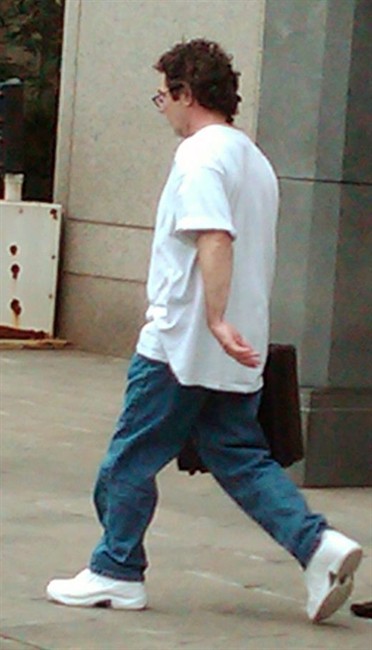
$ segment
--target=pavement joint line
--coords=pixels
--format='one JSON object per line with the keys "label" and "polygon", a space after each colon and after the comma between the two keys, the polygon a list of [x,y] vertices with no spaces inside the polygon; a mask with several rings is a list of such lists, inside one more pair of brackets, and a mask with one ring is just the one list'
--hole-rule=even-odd
{"label": "pavement joint line", "polygon": [[[208,572],[204,572],[189,570],[187,570],[186,573],[190,574],[213,581],[225,584],[236,587],[243,588],[242,584],[237,582],[228,580],[222,577]],[[298,603],[297,599],[292,597],[283,595],[283,594],[259,587],[253,587],[252,591],[258,592],[269,596]]]}
{"label": "pavement joint line", "polygon": [[277,592],[274,592],[270,590],[259,587],[254,587],[252,590],[269,596],[279,598],[283,600],[286,600],[298,603],[298,599],[288,596],[286,596]]}
{"label": "pavement joint line", "polygon": [[67,430],[72,431],[76,431],[86,433],[93,433],[93,430],[78,426],[71,425],[67,425],[60,423],[56,423],[60,426]]}
{"label": "pavement joint line", "polygon": [[0,634],[0,638],[25,645],[26,646],[32,648],[36,650],[51,650],[51,649],[44,646],[37,645],[33,643],[26,641],[23,639],[11,636],[7,634],[1,633]]}
{"label": "pavement joint line", "polygon": [[243,585],[240,583],[226,579],[221,576],[211,573],[191,570],[187,570],[184,572],[198,577],[199,577],[231,586],[237,587],[239,588],[243,588]]}
{"label": "pavement joint line", "polygon": [[131,633],[135,632],[136,633],[154,635],[158,636],[161,635],[173,635],[173,631],[171,630],[155,630],[142,627],[140,628],[135,628],[131,627]]}

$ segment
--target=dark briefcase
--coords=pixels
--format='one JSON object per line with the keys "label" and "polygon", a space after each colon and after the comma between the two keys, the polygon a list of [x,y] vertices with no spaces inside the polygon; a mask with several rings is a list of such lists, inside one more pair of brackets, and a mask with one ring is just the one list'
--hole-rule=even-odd
{"label": "dark briefcase", "polygon": [[[270,344],[263,376],[264,383],[261,402],[258,414],[258,418],[268,442],[273,458],[285,468],[304,457],[304,452],[301,423],[296,351],[294,345]],[[190,437],[181,451],[177,459],[178,468],[182,471],[187,471],[191,474],[208,471],[198,454],[194,441]]]}

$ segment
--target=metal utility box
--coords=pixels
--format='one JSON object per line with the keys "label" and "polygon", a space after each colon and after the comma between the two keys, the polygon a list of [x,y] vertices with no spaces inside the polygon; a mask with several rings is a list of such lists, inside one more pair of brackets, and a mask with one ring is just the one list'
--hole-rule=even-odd
{"label": "metal utility box", "polygon": [[54,325],[61,224],[61,206],[56,204],[29,202],[16,202],[0,201],[0,325],[17,330],[21,335],[22,330],[32,330],[52,339],[54,332]]}

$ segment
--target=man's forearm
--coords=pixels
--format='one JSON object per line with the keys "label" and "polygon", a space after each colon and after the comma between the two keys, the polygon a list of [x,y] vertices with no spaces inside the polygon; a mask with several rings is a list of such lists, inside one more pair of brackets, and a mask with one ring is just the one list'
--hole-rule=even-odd
{"label": "man's forearm", "polygon": [[244,366],[255,368],[261,364],[259,355],[252,346],[233,325],[225,320],[225,312],[229,297],[233,264],[233,253],[232,240],[229,234],[223,231],[210,231],[200,234],[197,242],[198,252],[198,259],[203,279],[207,320],[208,326],[215,338],[227,354]]}
{"label": "man's forearm", "polygon": [[202,275],[204,287],[206,311],[208,325],[211,329],[223,319],[228,300],[231,282],[233,259],[232,239],[228,233],[223,231],[210,231],[200,234],[197,241],[198,255],[198,260]]}

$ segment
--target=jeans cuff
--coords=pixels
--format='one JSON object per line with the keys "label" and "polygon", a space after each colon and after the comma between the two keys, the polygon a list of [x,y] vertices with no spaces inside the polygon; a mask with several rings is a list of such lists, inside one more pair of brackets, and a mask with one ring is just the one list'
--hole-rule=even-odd
{"label": "jeans cuff", "polygon": [[137,573],[130,572],[126,572],[120,573],[120,575],[116,572],[109,569],[103,569],[97,566],[93,563],[91,563],[89,568],[93,573],[116,580],[120,580],[128,582],[144,582],[144,579],[142,575],[139,576]]}

